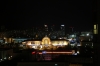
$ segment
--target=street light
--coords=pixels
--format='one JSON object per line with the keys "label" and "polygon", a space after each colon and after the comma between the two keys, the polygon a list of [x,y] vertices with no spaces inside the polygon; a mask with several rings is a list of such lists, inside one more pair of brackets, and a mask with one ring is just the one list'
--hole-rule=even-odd
{"label": "street light", "polygon": [[89,33],[86,35],[89,36]]}

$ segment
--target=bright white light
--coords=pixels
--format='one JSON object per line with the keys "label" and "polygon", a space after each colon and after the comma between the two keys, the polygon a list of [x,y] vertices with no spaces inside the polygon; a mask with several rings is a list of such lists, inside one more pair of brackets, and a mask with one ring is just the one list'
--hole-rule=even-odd
{"label": "bright white light", "polygon": [[3,58],[6,59],[6,58],[7,57]]}
{"label": "bright white light", "polygon": [[77,53],[73,54],[76,55],[77,55]]}
{"label": "bright white light", "polygon": [[42,48],[42,45],[39,47]]}
{"label": "bright white light", "polygon": [[79,51],[77,51],[77,54],[79,54]]}
{"label": "bright white light", "polygon": [[77,46],[81,46],[81,44],[77,44]]}
{"label": "bright white light", "polygon": [[46,27],[47,27],[47,25],[43,25]]}
{"label": "bright white light", "polygon": [[57,64],[55,64],[55,66],[59,65]]}
{"label": "bright white light", "polygon": [[63,26],[65,25],[60,25]]}
{"label": "bright white light", "polygon": [[89,34],[86,35],[89,36]]}
{"label": "bright white light", "polygon": [[31,45],[31,43],[28,43],[28,45]]}
{"label": "bright white light", "polygon": [[32,48],[35,48],[35,46],[32,46]]}
{"label": "bright white light", "polygon": [[43,51],[42,54],[46,54],[46,51]]}
{"label": "bright white light", "polygon": [[66,39],[70,41],[73,39]]}
{"label": "bright white light", "polygon": [[61,39],[63,38],[58,38]]}
{"label": "bright white light", "polygon": [[72,37],[75,37],[75,35],[72,35]]}

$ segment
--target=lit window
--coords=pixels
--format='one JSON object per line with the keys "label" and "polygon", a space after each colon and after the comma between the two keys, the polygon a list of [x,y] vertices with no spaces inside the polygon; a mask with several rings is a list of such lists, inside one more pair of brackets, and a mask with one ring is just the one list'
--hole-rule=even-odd
{"label": "lit window", "polygon": [[94,29],[97,29],[97,27],[98,26],[94,25]]}
{"label": "lit window", "polygon": [[98,34],[98,24],[96,25],[94,25],[94,34]]}

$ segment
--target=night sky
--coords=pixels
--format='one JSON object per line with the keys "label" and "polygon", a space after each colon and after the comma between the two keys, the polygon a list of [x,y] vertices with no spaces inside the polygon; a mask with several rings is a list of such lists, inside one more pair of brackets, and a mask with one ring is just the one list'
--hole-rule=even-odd
{"label": "night sky", "polygon": [[92,28],[92,1],[86,0],[81,0],[77,1],[75,0],[63,1],[57,0],[59,1],[37,1],[39,2],[33,1],[23,1],[9,2],[11,1],[1,2],[0,8],[1,6],[1,18],[0,23],[1,23],[0,25],[4,25],[7,27],[5,28],[13,29],[28,28],[28,27],[41,26],[44,24],[53,25],[53,24],[59,26],[61,24],[65,24],[67,29],[68,28],[71,26],[74,26],[76,30],[83,30],[87,29],[87,30]]}

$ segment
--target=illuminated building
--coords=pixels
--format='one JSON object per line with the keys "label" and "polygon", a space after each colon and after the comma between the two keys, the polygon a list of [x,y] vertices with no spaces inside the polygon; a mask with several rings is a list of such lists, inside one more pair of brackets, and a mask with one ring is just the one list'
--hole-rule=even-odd
{"label": "illuminated building", "polygon": [[25,40],[29,39],[27,38],[10,38],[4,37],[4,41],[2,38],[0,41],[0,42],[9,43],[20,43]]}
{"label": "illuminated building", "polygon": [[49,49],[47,50],[53,49],[54,50],[58,48],[59,47],[66,47],[64,46],[68,45],[69,42],[64,39],[50,40],[50,38],[46,36],[47,37],[45,37],[41,40],[27,40],[21,43],[27,47],[25,48],[32,48],[42,50]]}
{"label": "illuminated building", "polygon": [[61,27],[60,27],[63,32],[65,29],[65,25],[61,25]]}
{"label": "illuminated building", "polygon": [[80,42],[81,46],[88,46],[93,47],[93,41],[84,41],[86,40]]}
{"label": "illuminated building", "polygon": [[61,33],[61,37],[65,36],[65,25],[61,25],[60,28]]}
{"label": "illuminated building", "polygon": [[100,58],[100,52],[99,54],[100,47],[100,43],[99,45],[100,41],[99,39],[100,37],[98,31],[98,24],[94,24],[94,28],[93,32],[94,32],[93,38],[94,48],[94,54],[95,52],[94,57],[94,62],[97,63],[93,65],[99,66],[100,64],[99,62]]}

